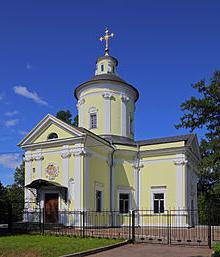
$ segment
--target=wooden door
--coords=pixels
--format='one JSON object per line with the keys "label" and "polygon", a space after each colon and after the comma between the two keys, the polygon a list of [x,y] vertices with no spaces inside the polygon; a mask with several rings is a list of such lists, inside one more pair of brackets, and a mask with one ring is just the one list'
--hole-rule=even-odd
{"label": "wooden door", "polygon": [[45,196],[45,222],[48,223],[58,223],[58,194],[56,193],[46,193]]}

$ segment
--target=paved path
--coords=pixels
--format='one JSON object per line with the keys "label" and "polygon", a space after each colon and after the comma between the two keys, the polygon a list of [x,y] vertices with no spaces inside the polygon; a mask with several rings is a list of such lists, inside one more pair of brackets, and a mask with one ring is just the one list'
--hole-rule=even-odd
{"label": "paved path", "polygon": [[184,246],[173,246],[169,247],[164,245],[142,244],[138,244],[132,245],[133,244],[130,244],[117,248],[104,252],[97,254],[91,255],[91,257],[97,256],[98,257],[126,257],[130,256],[135,257],[210,257],[211,255],[212,250],[206,248],[202,248],[194,247],[192,248]]}

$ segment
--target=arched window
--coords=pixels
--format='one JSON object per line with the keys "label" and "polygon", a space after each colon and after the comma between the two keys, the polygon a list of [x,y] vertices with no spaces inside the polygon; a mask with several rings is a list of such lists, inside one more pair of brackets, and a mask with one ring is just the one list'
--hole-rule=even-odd
{"label": "arched window", "polygon": [[54,139],[58,138],[58,135],[55,133],[51,133],[49,134],[47,139],[50,140],[50,139]]}

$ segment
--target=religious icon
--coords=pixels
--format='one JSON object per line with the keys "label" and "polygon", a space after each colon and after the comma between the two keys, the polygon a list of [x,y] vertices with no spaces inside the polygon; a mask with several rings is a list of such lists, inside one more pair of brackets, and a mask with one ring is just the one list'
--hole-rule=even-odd
{"label": "religious icon", "polygon": [[59,170],[57,164],[56,164],[52,162],[51,162],[47,165],[46,170],[46,176],[49,180],[53,180],[58,176],[59,172]]}

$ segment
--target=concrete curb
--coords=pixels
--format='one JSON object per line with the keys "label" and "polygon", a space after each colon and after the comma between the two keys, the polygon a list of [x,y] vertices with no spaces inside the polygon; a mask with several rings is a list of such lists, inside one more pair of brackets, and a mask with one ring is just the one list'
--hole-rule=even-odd
{"label": "concrete curb", "polygon": [[115,244],[102,247],[101,247],[94,249],[89,250],[77,253],[70,254],[61,256],[59,257],[81,257],[90,255],[105,251],[112,249],[128,244],[130,241],[128,240],[126,241],[125,241]]}

